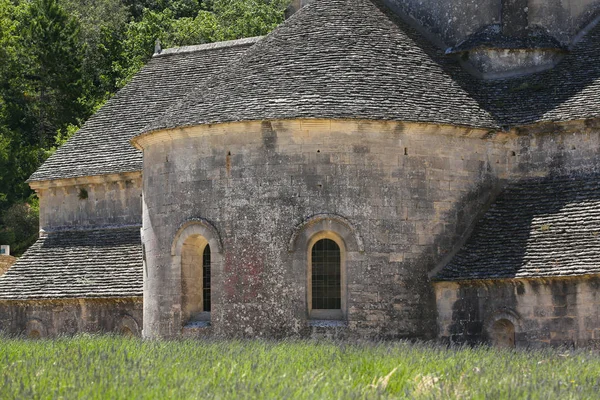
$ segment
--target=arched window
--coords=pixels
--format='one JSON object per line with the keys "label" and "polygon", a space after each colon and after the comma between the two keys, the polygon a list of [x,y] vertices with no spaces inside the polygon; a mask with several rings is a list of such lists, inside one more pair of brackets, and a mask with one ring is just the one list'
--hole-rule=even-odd
{"label": "arched window", "polygon": [[514,324],[510,321],[506,319],[501,319],[496,321],[495,321],[491,328],[491,340],[493,345],[497,347],[504,348],[511,348],[515,347],[515,328]]}
{"label": "arched window", "polygon": [[523,35],[526,31],[528,27],[528,0],[502,0],[502,9],[501,13],[502,29],[503,33],[508,36],[516,36]]}
{"label": "arched window", "polygon": [[207,241],[203,236],[197,235],[190,235],[183,243],[181,255],[181,298],[182,321],[184,325],[191,322],[198,321],[205,321],[210,319],[210,254],[210,247]]}
{"label": "arched window", "polygon": [[122,335],[129,338],[133,337],[134,335],[130,328],[123,326],[120,331],[121,335]]}
{"label": "arched window", "polygon": [[202,266],[203,272],[202,274],[203,278],[203,312],[211,312],[211,254],[210,245],[206,244],[203,254]]}
{"label": "arched window", "polygon": [[311,257],[312,265],[312,309],[333,310],[341,309],[341,258],[340,249],[336,242],[330,239],[322,239],[313,244]]}
{"label": "arched window", "polygon": [[27,336],[30,339],[40,339],[41,337],[41,333],[39,331],[35,330],[30,330]]}
{"label": "arched window", "polygon": [[336,238],[322,234],[316,236],[311,243],[309,251],[309,286],[308,290],[309,302],[309,313],[311,319],[339,320],[344,318],[345,298],[344,281],[345,283],[343,242]]}

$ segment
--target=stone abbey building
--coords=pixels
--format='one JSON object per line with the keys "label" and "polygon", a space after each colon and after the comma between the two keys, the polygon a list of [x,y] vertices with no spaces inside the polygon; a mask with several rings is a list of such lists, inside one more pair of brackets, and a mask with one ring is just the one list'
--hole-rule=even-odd
{"label": "stone abbey building", "polygon": [[40,240],[0,278],[0,330],[34,336],[115,331],[157,338],[221,336],[246,337],[316,336],[435,339],[460,343],[493,343],[506,346],[594,345],[600,338],[600,63],[600,0],[477,0],[427,1],[415,0],[315,0],[308,3],[268,36],[161,51],[28,180],[40,199]]}

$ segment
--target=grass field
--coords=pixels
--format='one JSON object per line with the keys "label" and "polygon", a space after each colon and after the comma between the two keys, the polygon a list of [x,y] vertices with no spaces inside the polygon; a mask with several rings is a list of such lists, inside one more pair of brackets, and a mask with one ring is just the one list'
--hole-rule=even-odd
{"label": "grass field", "polygon": [[551,399],[600,398],[600,355],[583,351],[501,351],[488,348],[445,349],[431,345],[418,345],[403,343],[356,344],[300,341],[270,342],[266,341],[154,342],[114,337],[83,337],[41,341],[0,339],[0,399],[59,398],[110,399],[258,398],[269,399],[289,398],[312,399],[395,398],[433,398],[500,399],[504,398]]}

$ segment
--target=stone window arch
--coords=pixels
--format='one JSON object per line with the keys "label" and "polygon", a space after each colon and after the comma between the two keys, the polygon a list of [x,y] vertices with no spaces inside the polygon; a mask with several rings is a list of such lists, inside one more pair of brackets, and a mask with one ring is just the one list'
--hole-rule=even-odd
{"label": "stone window arch", "polygon": [[136,320],[132,317],[128,315],[123,315],[120,320],[116,327],[118,333],[122,335],[127,337],[131,337],[140,336],[140,331],[139,326]]}
{"label": "stone window arch", "polygon": [[510,321],[506,319],[501,319],[494,322],[491,329],[490,336],[492,343],[495,347],[506,348],[515,348],[515,328],[514,324]]}
{"label": "stone window arch", "polygon": [[529,11],[528,5],[528,0],[501,0],[501,24],[503,33],[508,36],[519,36],[525,34],[529,24],[529,19],[528,15]]}
{"label": "stone window arch", "polygon": [[347,299],[346,258],[346,251],[343,239],[333,231],[322,231],[313,236],[309,241],[307,259],[307,290],[309,315],[310,319],[329,320],[339,320],[346,319]]}
{"label": "stone window arch", "polygon": [[174,238],[171,252],[180,267],[181,289],[180,305],[181,309],[181,321],[184,326],[198,322],[211,320],[211,313],[214,309],[216,296],[212,289],[216,275],[220,274],[222,263],[222,250],[221,241],[217,231],[208,221],[200,219],[189,221],[181,226]]}
{"label": "stone window arch", "polygon": [[43,323],[38,319],[32,319],[27,322],[26,327],[24,333],[25,337],[32,339],[39,339],[47,337],[47,332],[45,327]]}
{"label": "stone window arch", "polygon": [[[293,255],[294,271],[304,271],[306,311],[308,320],[347,320],[349,307],[348,280],[349,271],[355,271],[359,262],[359,254],[364,252],[362,239],[351,223],[343,217],[332,214],[319,214],[308,219],[299,225],[294,231],[290,240],[288,249]],[[339,288],[324,294],[321,286],[321,295],[314,292],[315,286],[321,283],[313,276],[314,268],[323,268],[323,260],[331,263],[330,267],[339,271],[339,282],[335,282],[335,286],[339,284]],[[319,256],[321,260],[314,260],[313,256]],[[322,252],[329,252],[329,257]],[[334,299],[339,295],[339,301]],[[326,260],[322,257],[330,258]]]}
{"label": "stone window arch", "polygon": [[516,335],[519,328],[519,323],[520,319],[518,314],[511,310],[504,310],[494,313],[486,325],[486,329],[489,342],[492,346],[502,348],[515,348],[517,343]]}

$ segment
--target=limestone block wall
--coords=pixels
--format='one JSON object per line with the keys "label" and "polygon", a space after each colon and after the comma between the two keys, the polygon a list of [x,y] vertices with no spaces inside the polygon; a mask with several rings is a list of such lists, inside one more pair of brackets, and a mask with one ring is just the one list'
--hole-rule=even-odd
{"label": "limestone block wall", "polygon": [[586,346],[598,346],[600,342],[600,277],[584,277],[567,279],[521,280],[452,283],[447,282],[435,284],[437,304],[439,336],[442,340],[470,344],[494,342],[494,324],[500,321],[507,321],[514,326],[514,337],[516,346],[540,347],[549,345]]}
{"label": "limestone block wall", "polygon": [[[503,0],[454,0],[450,1],[428,0],[383,0],[386,4],[396,11],[409,15],[420,25],[438,36],[447,46],[455,46],[486,25],[501,24],[502,6]],[[554,37],[566,44],[570,43],[577,34],[597,16],[600,8],[600,0],[524,0],[522,1],[505,1],[505,3],[527,7],[527,13],[530,26],[543,27]]]}
{"label": "limestone block wall", "polygon": [[510,154],[514,154],[509,173],[505,178],[514,180],[523,178],[553,175],[565,175],[579,173],[596,173],[600,171],[600,160],[597,156],[600,152],[600,122],[590,120],[588,121],[574,121],[569,123],[536,125],[517,130],[509,148]]}
{"label": "limestone block wall", "polygon": [[389,7],[397,12],[410,16],[421,26],[437,36],[449,47],[455,46],[483,27],[492,24],[500,24],[501,0],[469,0],[465,1],[455,0],[449,1],[427,0],[383,0]]}
{"label": "limestone block wall", "polygon": [[248,122],[194,127],[139,136],[134,143],[144,151],[143,239],[146,255],[144,279],[144,332],[147,337],[179,336],[185,322],[181,310],[181,263],[179,235],[195,220],[210,244],[213,257],[211,328],[218,335],[243,336],[282,336],[310,334],[307,286],[307,247],[311,234],[335,234],[346,247],[346,333],[363,337],[434,337],[436,333],[435,297],[428,275],[460,240],[502,184],[496,177],[510,175],[517,157],[509,147],[511,138],[501,134],[490,137],[486,131],[427,125],[386,122],[305,120],[297,121]]}
{"label": "limestone block wall", "polygon": [[71,335],[81,333],[118,333],[137,336],[141,335],[142,321],[142,298],[118,298],[116,299],[69,299],[14,301],[0,301],[0,331],[11,335],[17,333],[33,338],[55,337],[61,335]]}
{"label": "limestone block wall", "polygon": [[40,229],[49,230],[65,227],[105,226],[110,225],[130,225],[141,224],[142,209],[141,204],[141,172],[109,176],[83,177],[74,179],[39,182],[31,182],[31,186],[37,193],[40,200]]}

